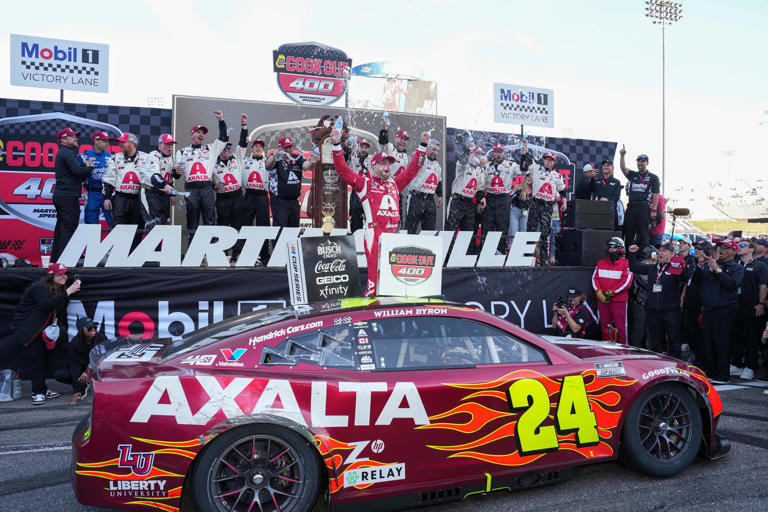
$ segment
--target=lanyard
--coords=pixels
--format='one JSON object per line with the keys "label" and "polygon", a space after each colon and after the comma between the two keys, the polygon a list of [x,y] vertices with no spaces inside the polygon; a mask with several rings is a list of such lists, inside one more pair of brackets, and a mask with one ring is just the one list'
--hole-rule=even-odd
{"label": "lanyard", "polygon": [[655,284],[658,284],[659,281],[661,276],[664,272],[669,264],[668,263],[663,266],[665,267],[659,267],[658,271],[657,272],[657,276]]}

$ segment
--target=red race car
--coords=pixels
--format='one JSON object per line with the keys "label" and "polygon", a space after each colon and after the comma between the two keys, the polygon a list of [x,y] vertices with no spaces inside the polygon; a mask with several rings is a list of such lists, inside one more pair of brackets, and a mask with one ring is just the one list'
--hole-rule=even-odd
{"label": "red race car", "polygon": [[230,318],[175,341],[152,341],[141,344],[125,340],[91,352],[91,377],[94,390],[92,412],[74,431],[72,477],[75,494],[82,504],[136,510],[175,511],[189,506],[201,511],[308,511],[322,492],[331,510],[388,510],[446,502],[496,490],[514,490],[556,483],[574,474],[578,466],[622,457],[637,470],[656,476],[671,476],[685,469],[698,454],[713,460],[727,453],[730,444],[715,433],[721,407],[720,397],[700,370],[678,360],[640,349],[573,339],[545,340],[481,310],[431,299],[350,299],[295,308],[274,308]]}

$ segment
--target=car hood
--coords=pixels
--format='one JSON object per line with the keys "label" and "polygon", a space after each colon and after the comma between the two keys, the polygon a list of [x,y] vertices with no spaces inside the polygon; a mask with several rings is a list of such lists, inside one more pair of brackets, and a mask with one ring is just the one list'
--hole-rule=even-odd
{"label": "car hood", "polygon": [[600,359],[605,358],[610,359],[623,358],[621,359],[633,358],[652,359],[674,361],[678,360],[645,349],[600,341],[550,336],[543,336],[546,340],[556,345],[560,348],[581,359]]}

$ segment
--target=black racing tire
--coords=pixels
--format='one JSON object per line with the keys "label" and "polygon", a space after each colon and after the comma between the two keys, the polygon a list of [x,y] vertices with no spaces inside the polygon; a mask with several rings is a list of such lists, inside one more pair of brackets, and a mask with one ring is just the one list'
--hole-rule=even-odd
{"label": "black racing tire", "polygon": [[216,437],[199,457],[192,478],[193,501],[198,512],[227,512],[231,510],[238,512],[276,512],[279,506],[279,512],[306,512],[312,509],[317,499],[321,480],[321,475],[314,449],[306,439],[294,431],[276,425],[256,424],[232,429]]}
{"label": "black racing tire", "polygon": [[702,438],[702,418],[695,400],[684,386],[673,384],[661,384],[646,391],[634,402],[625,420],[622,438],[622,455],[629,466],[638,471],[656,477],[668,477],[678,474],[693,462],[699,450]]}

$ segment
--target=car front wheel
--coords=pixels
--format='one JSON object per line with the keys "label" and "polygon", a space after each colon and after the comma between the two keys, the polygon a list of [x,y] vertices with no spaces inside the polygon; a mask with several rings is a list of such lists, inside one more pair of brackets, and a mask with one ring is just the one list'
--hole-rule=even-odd
{"label": "car front wheel", "polygon": [[251,425],[231,430],[214,439],[198,461],[193,477],[193,487],[195,507],[200,512],[302,512],[310,510],[316,501],[320,483],[320,471],[311,445],[300,435],[287,429],[270,425]]}
{"label": "car front wheel", "polygon": [[641,472],[658,477],[668,477],[680,473],[693,462],[699,450],[702,434],[702,419],[696,403],[688,390],[682,386],[671,384],[662,384],[646,391],[636,400],[629,412],[624,425],[622,441],[622,450],[625,458],[631,467]]}

